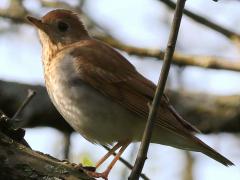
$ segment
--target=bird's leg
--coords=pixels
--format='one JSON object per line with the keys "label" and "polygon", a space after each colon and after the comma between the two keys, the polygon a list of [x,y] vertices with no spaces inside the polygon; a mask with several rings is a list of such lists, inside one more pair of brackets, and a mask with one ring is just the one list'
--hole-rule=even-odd
{"label": "bird's leg", "polygon": [[96,167],[97,168],[104,162],[106,161],[104,160],[107,160],[109,156],[110,156],[118,149],[123,145],[121,144],[123,143],[119,142],[109,151],[108,152],[108,153],[97,162]]}
{"label": "bird's leg", "polygon": [[124,143],[119,151],[116,155],[113,160],[107,168],[103,173],[107,175],[105,176],[107,177],[109,173],[115,164],[117,162],[124,151],[130,143],[131,142],[126,142],[128,143]]}
{"label": "bird's leg", "polygon": [[[127,142],[121,143],[120,142],[118,143],[121,148],[114,158],[105,171],[101,173],[93,172],[88,172],[90,171],[86,172],[86,173],[92,177],[99,178],[101,177],[102,178],[106,180],[108,179],[108,177],[109,173],[115,164],[117,162],[124,151],[130,143],[128,140]],[[114,148],[116,146],[115,144]],[[104,158],[106,156],[105,154]],[[113,150],[112,153],[114,152]]]}
{"label": "bird's leg", "polygon": [[122,146],[122,142],[119,142],[115,145],[114,145],[110,151],[107,152],[109,153],[107,153],[99,160],[94,168],[92,167],[83,167],[82,164],[75,165],[76,168],[80,168],[81,170],[82,166],[86,171],[92,171],[94,172],[100,165],[106,161],[109,157],[110,156],[118,149]]}

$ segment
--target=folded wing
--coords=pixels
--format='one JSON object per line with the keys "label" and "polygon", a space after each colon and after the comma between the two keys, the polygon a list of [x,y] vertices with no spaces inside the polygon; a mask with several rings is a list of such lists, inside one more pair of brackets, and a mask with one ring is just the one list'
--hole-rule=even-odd
{"label": "folded wing", "polygon": [[[156,86],[150,81],[137,72],[133,65],[128,62],[122,55],[107,45],[94,40],[89,40],[83,43],[79,42],[79,47],[72,50],[71,54],[75,57],[76,69],[79,75],[79,79],[87,83],[99,91],[104,95],[107,96],[127,109],[135,113],[141,117],[141,119],[147,119],[149,111],[148,104],[152,102]],[[174,109],[170,104],[165,94],[161,101],[158,113],[158,117],[155,122],[156,125],[163,127],[180,134],[188,132],[198,132],[198,130],[183,119]]]}

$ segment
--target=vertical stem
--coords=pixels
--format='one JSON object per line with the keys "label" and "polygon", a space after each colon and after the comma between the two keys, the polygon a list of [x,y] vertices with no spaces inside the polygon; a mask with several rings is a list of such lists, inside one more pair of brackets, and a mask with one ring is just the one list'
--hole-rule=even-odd
{"label": "vertical stem", "polygon": [[189,151],[186,151],[186,166],[184,168],[182,180],[194,180],[193,172],[194,160],[194,159]]}
{"label": "vertical stem", "polygon": [[63,136],[64,134],[64,142],[63,157],[64,159],[69,160],[70,151],[71,141],[71,133],[69,132],[64,132]]}
{"label": "vertical stem", "polygon": [[161,74],[159,79],[157,87],[152,104],[150,108],[150,111],[147,122],[144,132],[141,145],[135,162],[134,167],[130,175],[129,180],[135,180],[139,179],[140,174],[142,171],[147,155],[147,153],[151,139],[152,132],[154,124],[154,120],[156,117],[158,109],[159,109],[161,98],[163,95],[164,90],[169,71],[173,54],[174,52],[181,20],[186,0],[178,0],[174,16],[170,34],[167,46],[165,55],[164,56],[164,60],[163,65],[161,70]]}

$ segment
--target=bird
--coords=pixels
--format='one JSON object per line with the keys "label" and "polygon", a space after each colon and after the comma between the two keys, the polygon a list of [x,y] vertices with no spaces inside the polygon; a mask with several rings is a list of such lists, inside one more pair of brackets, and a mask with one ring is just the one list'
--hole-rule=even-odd
{"label": "bird", "polygon": [[[39,19],[31,16],[27,16],[28,21],[36,27],[42,47],[42,58],[46,88],[52,102],[58,111],[73,128],[76,131],[89,141],[95,144],[106,145],[114,145],[110,151],[97,162],[96,169],[114,152],[119,149],[117,154],[104,172],[95,172],[87,171],[87,173],[93,177],[107,179],[111,170],[129,144],[133,142],[140,142],[142,137],[149,111],[149,103],[153,100],[156,87],[154,83],[143,76],[136,69],[123,55],[109,45],[90,36],[81,19],[80,15],[72,11],[64,9],[56,9],[49,12]],[[199,139],[194,135],[200,131],[181,117],[171,104],[167,96],[164,93],[157,111],[157,116],[154,122],[154,128],[151,140],[152,143],[165,145],[185,150],[200,152],[221,163],[226,166],[234,165],[232,162]]]}

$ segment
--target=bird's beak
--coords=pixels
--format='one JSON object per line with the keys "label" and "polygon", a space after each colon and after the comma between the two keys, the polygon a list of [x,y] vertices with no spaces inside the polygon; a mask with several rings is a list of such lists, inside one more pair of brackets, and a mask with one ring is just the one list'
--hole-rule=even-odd
{"label": "bird's beak", "polygon": [[44,30],[45,24],[40,20],[36,18],[29,16],[26,17],[29,22],[38,28],[42,30]]}

